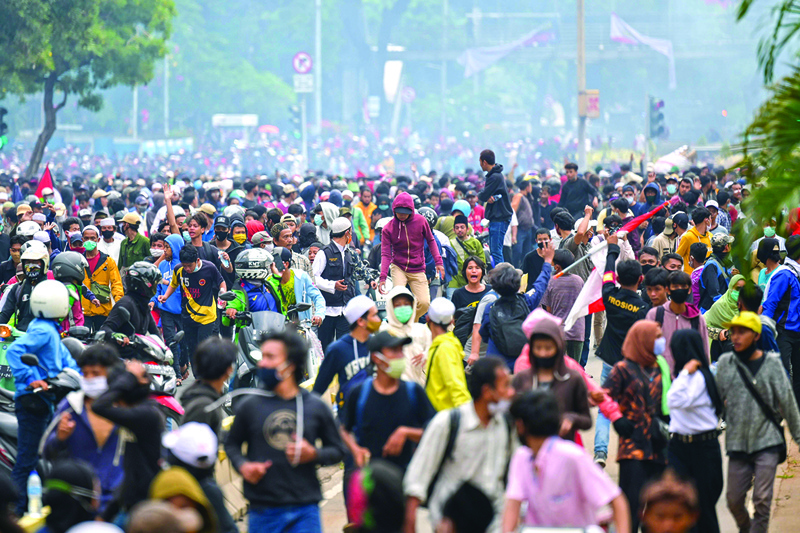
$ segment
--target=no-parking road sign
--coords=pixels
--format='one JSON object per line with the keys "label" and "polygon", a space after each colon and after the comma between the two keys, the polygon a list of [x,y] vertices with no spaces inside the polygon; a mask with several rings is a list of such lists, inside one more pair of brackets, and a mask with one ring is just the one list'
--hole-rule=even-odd
{"label": "no-parking road sign", "polygon": [[299,74],[308,74],[312,69],[313,63],[310,55],[305,52],[301,51],[294,55],[292,62],[293,67],[295,71]]}

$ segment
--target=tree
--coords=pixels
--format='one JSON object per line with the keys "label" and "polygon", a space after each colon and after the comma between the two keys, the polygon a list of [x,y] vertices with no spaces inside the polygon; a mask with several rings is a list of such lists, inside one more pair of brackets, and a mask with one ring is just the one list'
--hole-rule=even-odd
{"label": "tree", "polygon": [[[70,95],[77,96],[79,106],[96,112],[102,107],[103,100],[100,91],[120,84],[131,86],[148,82],[153,77],[154,61],[165,54],[165,39],[169,36],[175,9],[173,0],[52,0],[46,1],[4,0],[0,5],[0,83],[2,96],[9,93],[22,96],[43,92],[44,126],[38,138],[25,174],[27,179],[37,173],[47,144],[56,130],[56,114],[65,106]],[[60,101],[54,105],[56,92],[61,94]]]}

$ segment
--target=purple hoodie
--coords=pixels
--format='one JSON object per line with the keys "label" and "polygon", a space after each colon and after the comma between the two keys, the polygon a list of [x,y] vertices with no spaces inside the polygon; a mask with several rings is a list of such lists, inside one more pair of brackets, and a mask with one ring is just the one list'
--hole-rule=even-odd
{"label": "purple hoodie", "polygon": [[414,213],[414,203],[409,193],[403,192],[396,197],[392,206],[394,210],[401,206],[411,209],[412,213],[406,221],[402,222],[395,216],[386,224],[381,232],[381,254],[382,258],[380,279],[380,283],[386,280],[390,264],[395,264],[404,271],[410,273],[419,273],[425,271],[424,243],[426,239],[429,247],[437,266],[442,266],[443,262],[429,225],[426,219],[421,215]]}
{"label": "purple hoodie", "polygon": [[[663,336],[667,339],[666,343],[665,352],[662,354],[667,361],[674,377],[683,369],[674,369],[674,359],[671,352],[670,342],[673,333],[680,329],[692,329],[692,318],[698,317],[698,331],[702,337],[706,360],[710,360],[709,355],[709,344],[706,323],[697,306],[686,302],[686,311],[681,315],[677,315],[671,310],[669,300],[662,306],[665,310],[663,323],[661,326]],[[656,321],[657,307],[653,307],[647,312],[646,319]]]}

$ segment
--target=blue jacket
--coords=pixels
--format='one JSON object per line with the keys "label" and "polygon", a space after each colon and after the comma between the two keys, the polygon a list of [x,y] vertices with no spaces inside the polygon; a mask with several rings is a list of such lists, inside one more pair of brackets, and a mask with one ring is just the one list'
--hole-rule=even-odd
{"label": "blue jacket", "polygon": [[[533,285],[533,294],[524,294],[530,312],[536,309],[540,304],[548,285],[552,271],[552,266],[545,262],[539,275]],[[502,356],[496,347],[492,339],[490,323],[490,314],[493,303],[486,306],[482,320],[479,332],[481,336],[487,343],[487,350],[486,355]]]}
{"label": "blue jacket", "polygon": [[800,332],[800,294],[800,282],[794,269],[786,264],[773,271],[765,291],[763,302],[763,315],[773,319],[778,326],[790,331]]}
{"label": "blue jacket", "polygon": [[123,480],[124,474],[122,457],[124,452],[124,442],[120,439],[118,426],[115,425],[103,446],[99,448],[88,419],[88,412],[84,405],[84,396],[82,392],[73,392],[68,395],[58,406],[53,419],[59,418],[63,412],[68,412],[75,424],[75,428],[71,436],[63,442],[57,439],[56,425],[47,437],[44,452],[44,457],[51,461],[63,458],[83,460],[92,466],[100,482],[102,491],[100,500],[101,504],[101,513],[113,498],[113,493]]}
{"label": "blue jacket", "polygon": [[[296,269],[292,269],[295,276],[294,282],[294,286],[296,302],[309,302],[313,303],[314,316],[318,316],[324,319],[326,307],[324,298],[319,290],[313,283],[308,274],[303,271]],[[311,309],[298,314],[301,320],[312,319]]]}
{"label": "blue jacket", "polygon": [[[25,389],[33,382],[57,376],[65,368],[71,368],[79,372],[77,364],[67,349],[62,343],[57,324],[52,320],[36,318],[31,321],[25,334],[14,342],[7,350],[6,356],[14,378],[17,397],[32,392]],[[21,361],[21,355],[30,353],[38,356],[41,368],[28,366]]]}
{"label": "blue jacket", "polygon": [[249,310],[252,312],[265,311],[280,312],[279,305],[265,283],[260,286],[256,286],[245,280],[240,281],[241,288],[246,292]]}
{"label": "blue jacket", "polygon": [[181,291],[176,290],[164,304],[158,302],[157,297],[166,293],[173,275],[174,269],[180,266],[179,256],[180,250],[184,247],[185,243],[184,239],[178,235],[170,235],[166,237],[166,243],[171,247],[172,253],[172,261],[162,261],[159,265],[159,269],[166,284],[162,283],[158,284],[156,295],[152,300],[155,304],[156,309],[170,313],[180,315],[182,310],[181,305]]}

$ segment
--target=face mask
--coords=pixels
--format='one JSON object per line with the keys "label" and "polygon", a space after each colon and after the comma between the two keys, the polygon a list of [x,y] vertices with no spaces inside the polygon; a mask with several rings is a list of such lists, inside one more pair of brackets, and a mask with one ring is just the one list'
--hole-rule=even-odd
{"label": "face mask", "polygon": [[246,240],[247,235],[242,233],[243,234],[238,234],[233,236],[234,241],[239,244],[244,244]]}
{"label": "face mask", "polygon": [[653,351],[656,356],[661,355],[664,353],[666,346],[666,337],[660,337],[655,340],[654,345]]}
{"label": "face mask", "polygon": [[42,270],[40,266],[36,264],[29,264],[24,266],[25,275],[26,279],[27,279],[33,283],[36,283],[42,276]]}
{"label": "face mask", "polygon": [[646,202],[649,204],[653,204],[655,201],[655,196],[649,195],[648,195],[644,198],[646,198]]}
{"label": "face mask", "polygon": [[489,403],[487,407],[490,415],[494,416],[500,414],[506,414],[509,410],[511,404],[511,400],[505,399],[497,402]]}
{"label": "face mask", "polygon": [[556,361],[556,356],[550,357],[538,357],[534,356],[534,360],[536,368],[545,369],[550,369],[555,367]]}
{"label": "face mask", "polygon": [[114,237],[115,231],[113,230],[105,230],[101,232],[104,239],[110,239]]}
{"label": "face mask", "polygon": [[229,233],[228,231],[216,231],[215,234],[217,240],[219,241],[223,241],[227,240]]}
{"label": "face mask", "polygon": [[90,252],[96,249],[97,245],[97,243],[93,241],[87,240],[84,244],[84,248],[85,250]]}
{"label": "face mask", "polygon": [[99,376],[91,378],[85,378],[81,375],[80,380],[81,388],[87,397],[95,399],[105,392],[108,388],[107,379],[105,376]]}
{"label": "face mask", "polygon": [[656,268],[652,265],[642,265],[641,269],[642,271],[642,275],[646,275],[652,268]]}
{"label": "face mask", "polygon": [[191,238],[189,232],[187,231],[183,231],[182,234],[182,238],[183,236],[184,240],[186,243],[190,243],[191,242]]}
{"label": "face mask", "polygon": [[763,232],[765,237],[770,238],[774,237],[776,233],[776,231],[774,227],[766,227]]}
{"label": "face mask", "polygon": [[675,194],[677,191],[677,187],[676,185],[668,184],[666,187],[667,192],[670,194]]}
{"label": "face mask", "polygon": [[272,253],[274,249],[274,244],[266,244],[264,247],[264,248],[267,252]]}
{"label": "face mask", "polygon": [[323,219],[322,215],[316,214],[314,216],[314,224],[317,226],[321,226],[322,222],[323,224]]}
{"label": "face mask", "polygon": [[368,320],[366,326],[367,330],[371,333],[376,333],[379,331],[382,321],[378,320],[373,322]]}
{"label": "face mask", "polygon": [[137,211],[141,214],[143,214],[146,212],[147,208],[147,206],[136,206]]}
{"label": "face mask", "polygon": [[672,301],[678,304],[682,304],[687,301],[690,293],[690,289],[674,289],[676,290],[671,290],[669,294]]}
{"label": "face mask", "polygon": [[256,374],[260,381],[263,388],[269,391],[273,391],[283,379],[279,371],[286,367],[285,366],[279,370],[279,368],[263,368],[259,367],[256,372]]}
{"label": "face mask", "polygon": [[405,356],[397,359],[387,359],[380,355],[376,356],[382,361],[388,365],[388,368],[383,370],[392,378],[396,379],[400,378],[405,370],[406,366],[406,361]]}
{"label": "face mask", "polygon": [[633,197],[626,197],[626,199],[629,204],[629,205],[633,205],[635,202],[635,198]]}
{"label": "face mask", "polygon": [[157,249],[151,248],[150,251],[151,256],[157,258],[161,257],[164,253],[164,249]]}
{"label": "face mask", "polygon": [[413,314],[413,308],[410,306],[402,306],[394,309],[396,317],[400,323],[404,324],[408,323],[411,318]]}

